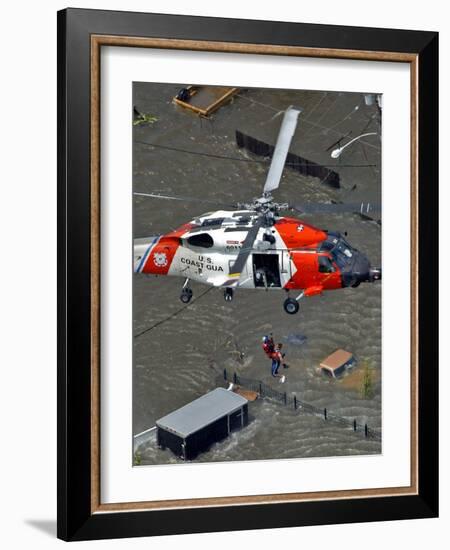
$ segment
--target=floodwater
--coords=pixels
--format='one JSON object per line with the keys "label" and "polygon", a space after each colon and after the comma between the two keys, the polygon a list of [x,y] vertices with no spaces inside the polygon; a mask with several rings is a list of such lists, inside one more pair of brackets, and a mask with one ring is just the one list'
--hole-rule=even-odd
{"label": "floodwater", "polygon": [[[362,284],[356,289],[342,289],[300,301],[300,312],[296,315],[285,314],[282,305],[286,294],[278,290],[237,290],[233,302],[224,302],[222,290],[193,283],[194,298],[187,308],[178,300],[183,279],[175,277],[149,277],[135,274],[134,279],[134,328],[133,433],[137,434],[153,426],[156,420],[216,387],[225,367],[228,372],[260,380],[306,402],[381,431],[381,283]],[[334,165],[341,178],[341,189],[334,189],[319,180],[285,169],[280,188],[273,194],[276,201],[296,203],[335,200],[381,202],[381,173],[380,114],[376,105],[366,106],[363,94],[323,92],[249,89],[243,91],[208,120],[202,120],[172,103],[172,98],[183,85],[135,83],[133,103],[138,110],[158,117],[156,123],[134,126],[134,191],[214,200],[224,204],[250,200],[261,195],[268,164],[214,158],[148,146],[138,141],[201,153],[247,159],[261,159],[236,148],[235,129],[270,143],[275,143],[284,110],[291,105],[303,108],[290,151],[321,164]],[[373,454],[381,452],[381,444],[353,431],[266,400],[258,400],[249,406],[250,425],[197,457],[197,462]],[[193,202],[163,200],[134,196],[134,238],[167,232],[213,208]],[[368,256],[373,266],[381,266],[381,226],[352,214],[322,214],[300,216],[317,227],[348,233],[349,242]],[[339,347],[354,353],[360,362],[354,370],[339,380],[327,379],[317,371],[320,361]],[[261,350],[261,337],[272,331],[276,341],[284,342],[289,368],[283,371],[288,380],[282,385],[270,376],[270,362]],[[176,463],[180,461],[169,451],[158,450],[153,439],[138,448],[140,464]],[[365,132],[377,132],[379,136],[368,136],[349,146],[337,161],[330,157],[333,144],[351,131],[342,144]],[[365,398],[362,393],[364,364],[370,367],[373,395]]]}

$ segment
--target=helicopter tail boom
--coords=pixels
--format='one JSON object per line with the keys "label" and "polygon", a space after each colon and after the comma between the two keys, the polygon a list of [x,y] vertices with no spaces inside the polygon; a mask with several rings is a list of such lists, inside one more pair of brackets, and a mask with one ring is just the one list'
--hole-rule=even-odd
{"label": "helicopter tail boom", "polygon": [[143,269],[152,249],[155,245],[159,239],[159,235],[157,236],[152,236],[144,238],[134,239],[133,247],[134,273],[140,273]]}

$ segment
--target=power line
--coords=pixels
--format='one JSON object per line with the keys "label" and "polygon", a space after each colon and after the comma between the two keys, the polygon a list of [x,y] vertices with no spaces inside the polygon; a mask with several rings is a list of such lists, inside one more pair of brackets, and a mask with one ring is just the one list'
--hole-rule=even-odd
{"label": "power line", "polygon": [[185,309],[204,296],[211,290],[215,287],[211,287],[207,288],[203,293],[191,300],[191,301],[169,316],[157,322],[151,326],[144,330],[134,336],[134,338],[137,338],[170,320],[175,317]]}
{"label": "power line", "polygon": [[[329,127],[325,126],[317,123],[318,121],[323,119],[324,115],[328,113],[330,109],[334,106],[338,98],[337,98],[333,104],[320,116],[317,122],[312,122],[308,120],[309,116],[301,119],[302,122],[311,126],[325,130],[331,131],[337,135],[341,135],[341,133],[333,128],[335,126]],[[276,112],[283,112],[277,109],[270,105],[260,102],[248,97],[241,94],[236,94],[236,96],[255,104]],[[363,142],[368,146],[373,148],[379,151],[379,147],[376,146],[367,142]],[[306,135],[310,132],[308,130],[305,135]],[[340,124],[341,121],[335,125]]]}
{"label": "power line", "polygon": [[[227,160],[231,160],[241,162],[254,163],[267,164],[271,161],[267,159],[264,160],[249,159],[238,157],[232,157],[226,156],[203,152],[195,151],[172,147],[172,146],[151,143],[139,140],[136,140],[135,143],[151,147],[158,148],[183,153],[200,156],[203,156],[216,159]],[[337,164],[323,165],[319,165],[325,168],[346,168],[350,167],[361,168],[372,167],[377,166],[372,164],[356,165],[349,165]],[[306,163],[302,164],[290,163],[286,162],[285,166],[310,166]]]}

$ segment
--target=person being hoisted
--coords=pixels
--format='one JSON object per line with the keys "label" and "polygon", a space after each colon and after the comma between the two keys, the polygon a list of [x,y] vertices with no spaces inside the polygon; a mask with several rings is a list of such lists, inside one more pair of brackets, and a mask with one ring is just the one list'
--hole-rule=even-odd
{"label": "person being hoisted", "polygon": [[[271,358],[271,373],[273,377],[280,379],[280,383],[284,383],[286,379],[285,376],[278,373],[279,368],[285,355],[281,350],[282,346],[281,342],[275,348],[275,346],[272,334],[269,336],[264,336],[263,339],[262,348],[270,360]],[[283,363],[283,367],[287,368],[287,364]]]}

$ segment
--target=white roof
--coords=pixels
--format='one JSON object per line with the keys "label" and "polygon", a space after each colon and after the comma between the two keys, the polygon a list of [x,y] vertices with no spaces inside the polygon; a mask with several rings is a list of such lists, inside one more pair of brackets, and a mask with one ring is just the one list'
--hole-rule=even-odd
{"label": "white roof", "polygon": [[212,391],[159,419],[156,423],[158,427],[174,433],[184,438],[219,419],[226,415],[233,413],[244,405],[248,403],[246,399],[235,393],[222,388],[217,388]]}

